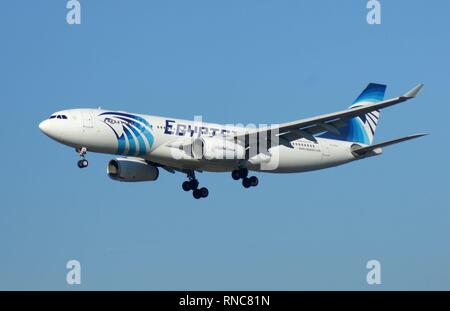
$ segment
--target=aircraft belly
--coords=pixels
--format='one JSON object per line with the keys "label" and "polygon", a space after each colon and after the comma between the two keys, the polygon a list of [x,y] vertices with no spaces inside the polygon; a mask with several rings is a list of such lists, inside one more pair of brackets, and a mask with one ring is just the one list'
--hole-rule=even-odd
{"label": "aircraft belly", "polygon": [[[340,165],[355,159],[349,151],[349,146],[338,144],[331,144],[325,153],[319,145],[310,148],[306,147],[303,148],[296,145],[292,149],[285,146],[279,146],[275,147],[270,150],[272,156],[269,162],[262,164],[247,165],[250,170],[272,173],[290,173],[311,171]],[[185,155],[184,151],[162,145],[151,152],[146,158],[147,160],[181,170],[197,170],[215,172],[224,172],[231,171],[237,167],[237,160],[200,160],[194,159]]]}
{"label": "aircraft belly", "polygon": [[[322,157],[320,151],[315,150],[313,151],[305,150],[301,150],[295,147],[293,148],[289,148],[285,146],[279,146],[278,167],[272,172],[301,172],[319,169],[322,164]],[[277,161],[276,156],[276,152],[274,152],[274,159],[270,161]]]}
{"label": "aircraft belly", "polygon": [[183,151],[177,149],[164,146],[161,146],[155,150],[148,156],[147,155],[147,160],[163,165],[182,170],[198,170],[214,172],[223,172],[230,171],[236,168],[236,160],[229,161],[215,160],[199,160],[195,159],[185,156]]}

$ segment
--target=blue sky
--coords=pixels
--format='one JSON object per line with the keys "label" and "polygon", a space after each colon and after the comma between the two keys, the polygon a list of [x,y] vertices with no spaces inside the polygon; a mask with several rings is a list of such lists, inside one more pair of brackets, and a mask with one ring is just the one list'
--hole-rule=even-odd
{"label": "blue sky", "polygon": [[[450,289],[450,207],[447,199],[450,149],[447,119],[449,113],[450,49],[449,1],[382,1],[382,25],[368,26],[366,1],[130,1],[82,0],[82,24],[74,27],[66,24],[66,1],[4,1],[0,13],[0,101],[3,115],[0,134],[3,142],[0,221],[0,289],[47,289],[250,290],[329,290]],[[258,174],[260,185],[247,191],[227,174],[200,174],[200,183],[209,187],[211,196],[198,202],[180,188],[185,176],[162,173],[157,183],[121,184],[106,177],[106,163],[113,156],[89,154],[90,166],[81,172],[76,165],[77,157],[73,150],[51,141],[39,131],[36,125],[54,111],[76,107],[98,107],[190,119],[199,114],[206,121],[226,123],[268,123],[288,121],[347,108],[369,81],[388,84],[387,97],[399,96],[418,83],[426,83],[423,91],[417,99],[383,111],[375,142],[417,132],[431,132],[431,136],[385,149],[385,155],[321,172],[286,175]],[[82,266],[82,285],[72,287],[66,284],[66,261],[77,258]],[[382,285],[369,287],[366,282],[366,262],[372,258],[381,261]]]}

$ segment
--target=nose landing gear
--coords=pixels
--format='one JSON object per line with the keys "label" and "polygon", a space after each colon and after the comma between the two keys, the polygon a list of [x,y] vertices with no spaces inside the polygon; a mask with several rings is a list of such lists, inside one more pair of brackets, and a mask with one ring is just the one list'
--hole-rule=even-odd
{"label": "nose landing gear", "polygon": [[85,159],[85,157],[87,153],[87,149],[84,147],[80,148],[75,149],[81,158],[77,163],[78,167],[81,168],[85,168],[89,165],[88,160]]}
{"label": "nose landing gear", "polygon": [[257,177],[255,176],[248,177],[248,169],[244,168],[240,168],[240,169],[232,171],[231,175],[234,180],[237,180],[242,179],[242,185],[246,188],[255,187],[258,185],[259,181]]}
{"label": "nose landing gear", "polygon": [[84,159],[80,160],[79,160],[77,164],[79,168],[86,168],[88,165],[88,161]]}
{"label": "nose landing gear", "polygon": [[189,180],[184,182],[183,181],[182,188],[185,192],[192,190],[193,192],[193,197],[196,199],[205,198],[209,195],[209,191],[206,187],[198,188],[199,184],[199,182],[195,177],[194,173],[189,173],[188,176]]}

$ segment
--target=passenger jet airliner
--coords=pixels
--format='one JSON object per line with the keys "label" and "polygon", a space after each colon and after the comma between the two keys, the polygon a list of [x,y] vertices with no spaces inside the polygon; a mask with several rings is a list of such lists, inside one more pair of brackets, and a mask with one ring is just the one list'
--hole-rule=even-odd
{"label": "passenger jet airliner", "polygon": [[89,166],[86,157],[87,151],[117,155],[121,156],[110,161],[107,166],[107,174],[114,180],[128,182],[153,181],[158,178],[160,168],[172,173],[177,171],[186,174],[187,179],[182,185],[183,191],[192,191],[194,199],[206,198],[209,194],[207,187],[200,187],[195,172],[230,172],[233,180],[242,180],[242,185],[246,188],[258,186],[257,176],[249,176],[249,171],[256,171],[274,173],[290,173],[303,172],[328,168],[373,156],[381,155],[383,147],[423,136],[427,134],[417,134],[373,144],[373,140],[381,109],[404,102],[415,97],[422,88],[422,84],[417,86],[402,96],[384,101],[386,85],[370,83],[349,109],[281,124],[257,127],[223,125],[123,112],[98,109],[74,109],[57,112],[39,124],[41,131],[51,138],[62,144],[75,148],[80,157],[77,165],[82,168]]}

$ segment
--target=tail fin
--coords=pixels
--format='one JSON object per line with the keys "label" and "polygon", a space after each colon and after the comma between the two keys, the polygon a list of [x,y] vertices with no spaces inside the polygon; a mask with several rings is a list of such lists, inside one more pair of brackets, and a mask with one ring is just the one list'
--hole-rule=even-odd
{"label": "tail fin", "polygon": [[[375,110],[370,112],[348,120],[346,122],[346,126],[339,129],[341,133],[335,134],[328,132],[319,136],[321,137],[339,140],[355,142],[368,145],[372,144],[377,124],[379,120],[380,114],[380,110]],[[362,93],[358,97],[349,108],[350,109],[381,101],[384,100],[384,97],[386,89],[386,85],[370,83]]]}

